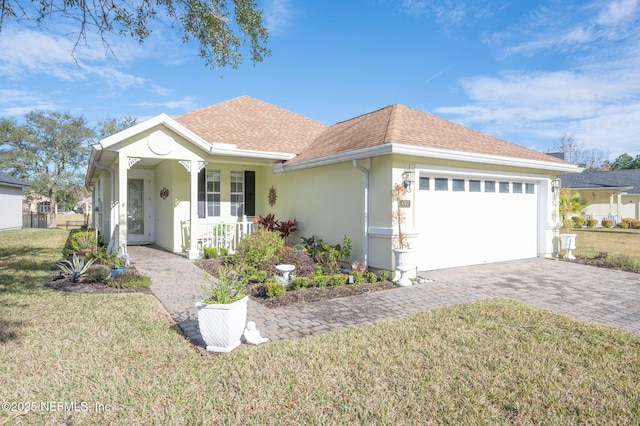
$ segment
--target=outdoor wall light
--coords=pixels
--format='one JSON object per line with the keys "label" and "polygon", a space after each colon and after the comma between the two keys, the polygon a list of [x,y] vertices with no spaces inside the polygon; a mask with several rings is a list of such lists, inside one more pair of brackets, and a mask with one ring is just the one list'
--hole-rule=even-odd
{"label": "outdoor wall light", "polygon": [[554,194],[558,193],[561,187],[561,180],[558,178],[557,178],[553,180],[552,179],[551,184],[552,191]]}
{"label": "outdoor wall light", "polygon": [[409,192],[411,192],[411,186],[415,181],[415,170],[408,168],[402,173],[403,185],[407,190]]}

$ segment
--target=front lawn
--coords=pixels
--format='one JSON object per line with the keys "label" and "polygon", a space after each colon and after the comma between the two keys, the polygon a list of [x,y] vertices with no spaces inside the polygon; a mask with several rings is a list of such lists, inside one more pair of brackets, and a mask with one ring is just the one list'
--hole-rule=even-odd
{"label": "front lawn", "polygon": [[636,268],[640,268],[640,230],[634,229],[604,228],[582,228],[580,229],[572,229],[571,232],[576,234],[576,249],[574,253],[577,257],[592,258],[596,258],[604,256],[610,259],[618,259]]}
{"label": "front lawn", "polygon": [[291,341],[246,348],[224,355],[201,356],[177,330],[158,301],[149,294],[69,294],[46,289],[50,266],[58,259],[67,234],[54,230],[25,230],[0,233],[0,403],[0,424],[278,424],[610,424],[637,424],[640,418],[640,336],[615,329],[581,322],[509,300],[490,300],[435,310],[403,319]]}

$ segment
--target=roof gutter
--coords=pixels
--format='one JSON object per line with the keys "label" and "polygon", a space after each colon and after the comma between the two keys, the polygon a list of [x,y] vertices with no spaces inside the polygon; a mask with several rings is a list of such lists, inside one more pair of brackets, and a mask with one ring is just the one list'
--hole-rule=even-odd
{"label": "roof gutter", "polygon": [[273,169],[275,173],[299,170],[377,156],[392,154],[399,154],[412,156],[478,163],[548,170],[560,172],[575,172],[580,171],[579,167],[573,164],[511,157],[441,149],[394,143],[389,143],[357,150],[350,151],[290,164],[276,164]]}

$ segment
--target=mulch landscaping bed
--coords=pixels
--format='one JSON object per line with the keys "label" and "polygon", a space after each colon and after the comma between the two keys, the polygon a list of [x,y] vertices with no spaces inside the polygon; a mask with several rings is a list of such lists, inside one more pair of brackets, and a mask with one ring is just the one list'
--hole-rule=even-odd
{"label": "mulch landscaping bed", "polygon": [[59,271],[55,271],[52,275],[51,281],[48,283],[48,287],[58,291],[73,293],[92,294],[134,293],[151,293],[151,289],[142,287],[120,288],[115,288],[107,286],[105,283],[94,282],[90,282],[82,278],[79,279],[78,282],[74,283],[68,278],[57,279]]}
{"label": "mulch landscaping bed", "polygon": [[[247,289],[247,293],[249,297],[267,307],[274,308],[319,301],[351,296],[362,294],[366,292],[372,292],[398,288],[392,281],[384,281],[371,284],[351,285],[347,285],[335,287],[325,287],[323,288],[313,287],[292,291],[287,291],[282,295],[277,297],[271,298],[266,295],[263,284],[255,283],[250,283]],[[211,259],[201,260],[197,262],[198,266],[215,277],[218,268],[221,264],[221,258]]]}
{"label": "mulch landscaping bed", "polygon": [[250,297],[265,306],[270,308],[274,308],[306,303],[333,299],[343,297],[358,295],[368,292],[372,292],[398,288],[393,282],[387,281],[370,284],[352,285],[347,285],[335,287],[323,287],[325,288],[312,287],[291,291],[287,291],[281,296],[270,298],[266,295],[263,284],[251,283],[248,287],[247,292]]}
{"label": "mulch landscaping bed", "polygon": [[588,258],[576,256],[576,260],[561,259],[568,262],[576,263],[598,267],[605,268],[621,270],[627,272],[640,273],[640,269],[635,267],[627,266],[623,266],[617,265],[605,258]]}

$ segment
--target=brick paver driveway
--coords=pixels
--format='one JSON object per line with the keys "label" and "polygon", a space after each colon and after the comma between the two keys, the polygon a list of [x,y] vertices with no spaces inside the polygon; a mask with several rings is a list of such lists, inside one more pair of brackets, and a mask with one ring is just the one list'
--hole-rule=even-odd
{"label": "brick paver driveway", "polygon": [[[253,300],[249,301],[248,320],[255,321],[262,335],[274,340],[293,339],[337,329],[365,324],[392,318],[407,316],[425,310],[482,299],[500,297],[516,299],[536,307],[582,319],[620,328],[640,334],[640,274],[605,269],[546,259],[522,260],[431,271],[420,273],[433,281],[423,284],[332,300],[272,309],[266,308]],[[169,313],[196,345],[203,346],[198,329],[194,302],[199,299],[204,278],[202,271],[185,258],[147,246],[129,247],[132,263],[143,273],[152,277],[152,290]]]}

